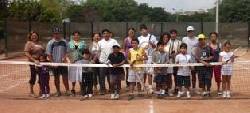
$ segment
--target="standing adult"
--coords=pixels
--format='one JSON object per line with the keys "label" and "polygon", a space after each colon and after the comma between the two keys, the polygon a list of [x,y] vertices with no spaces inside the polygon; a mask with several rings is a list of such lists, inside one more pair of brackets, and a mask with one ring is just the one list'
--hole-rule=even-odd
{"label": "standing adult", "polygon": [[[74,64],[75,63],[79,60],[83,59],[82,58],[82,54],[83,50],[87,48],[87,46],[85,42],[81,40],[80,39],[80,32],[76,31],[72,33],[73,37],[71,38],[69,43],[67,44],[69,45],[68,48],[68,54],[69,62]],[[72,83],[72,88],[71,92],[73,96],[76,94],[75,89],[76,82],[79,82],[81,87],[82,76],[81,75],[82,73],[77,71],[81,71],[77,69],[79,68],[78,67],[74,67],[72,66],[71,68],[71,65],[68,69],[69,73],[69,81],[73,82]]]}
{"label": "standing adult", "polygon": [[[219,55],[222,49],[221,44],[218,40],[218,33],[214,32],[211,32],[209,36],[210,38],[208,39],[210,39],[208,44],[212,50],[213,57],[212,62],[219,62],[219,56],[221,55]],[[212,69],[213,73],[212,74],[214,75],[215,81],[217,84],[217,93],[218,95],[222,95],[222,92],[220,90],[222,80],[221,79],[221,67],[220,65],[217,65],[213,66],[213,71]]]}
{"label": "standing adult", "polygon": [[[181,43],[182,43],[181,41],[177,39],[177,35],[178,33],[176,29],[172,29],[171,31],[170,29],[170,33],[171,37],[166,47],[165,46],[165,51],[169,53],[170,59],[170,63],[173,63],[171,64],[175,63],[175,57],[179,52]],[[177,73],[178,68],[176,67],[173,68],[169,67],[168,70],[169,73],[173,73],[175,86],[175,93],[177,93],[178,92],[177,87],[177,83],[176,79]]]}
{"label": "standing adult", "polygon": [[[146,61],[147,64],[151,64],[152,62],[152,56],[153,52],[156,47],[157,43],[156,37],[154,35],[150,34],[146,25],[145,24],[142,24],[141,26],[140,24],[140,28],[141,36],[138,37],[139,43],[139,47],[145,49],[146,53],[148,57],[148,59]],[[147,77],[148,79],[148,85],[149,83],[148,88],[150,93],[152,93],[153,92],[152,87],[152,76],[154,73],[154,72],[153,68],[145,68],[145,77],[144,81],[145,83]]]}
{"label": "standing adult", "polygon": [[[115,45],[119,45],[117,41],[114,39],[112,39],[110,33],[111,33],[108,29],[104,29],[103,31],[102,29],[102,36],[103,38],[98,42],[99,50],[98,48],[99,54],[99,61],[101,64],[105,64],[108,63],[108,58],[109,54],[113,52],[113,46]],[[110,87],[110,81],[109,76],[110,78],[109,68],[103,67],[101,67],[100,70],[99,85],[100,83],[100,95],[104,95],[106,92],[105,82],[105,78],[107,78],[109,85]]]}
{"label": "standing adult", "polygon": [[[48,42],[46,50],[46,52],[48,56],[49,61],[53,62],[54,63],[62,63],[66,62],[67,52],[68,45],[66,41],[60,35],[61,30],[60,29],[56,27],[55,29],[54,27],[52,33],[53,31],[52,39]],[[60,83],[60,75],[62,75],[63,83],[65,87],[66,91],[66,95],[70,95],[68,79],[68,67],[62,66],[55,66],[57,67],[53,67],[53,72],[55,79],[54,77],[55,86],[57,91],[55,95],[56,96],[58,97],[61,96]]]}
{"label": "standing adult", "polygon": [[[28,35],[28,40],[25,45],[24,50],[26,58],[27,56],[28,61],[33,62],[37,64],[39,63],[39,57],[44,53],[45,49],[45,48],[39,40],[39,36],[38,33],[34,32],[30,32]],[[35,65],[30,65],[30,72],[31,74],[29,82],[30,86],[30,96],[35,96],[34,94],[34,90],[33,88],[35,84],[36,80],[36,77],[38,73],[38,71]]]}
{"label": "standing adult", "polygon": [[[93,60],[95,64],[99,64],[99,60],[98,58],[99,54],[98,51],[99,47],[98,43],[101,39],[101,34],[99,33],[93,33],[92,36],[92,43],[90,47],[90,51],[92,54]],[[94,70],[93,73],[93,85],[95,90],[97,90],[98,80],[100,72],[99,74],[99,68],[91,68]]]}
{"label": "standing adult", "polygon": [[[126,60],[127,60],[129,49],[133,48],[132,47],[132,42],[131,44],[132,39],[136,39],[135,34],[135,29],[133,28],[129,28],[128,31],[128,36],[124,39],[123,46],[125,56]],[[126,80],[127,89],[129,86],[129,82],[127,81],[128,77],[128,69],[130,68],[126,68],[126,75],[125,75],[126,77],[125,82]]]}
{"label": "standing adult", "polygon": [[[195,47],[197,47],[198,41],[198,37],[195,36],[195,28],[192,26],[188,26],[186,30],[187,32],[187,36],[185,37],[183,37],[182,42],[187,44],[187,54],[191,55],[191,61],[192,63],[196,63],[194,56],[192,56],[192,49]],[[197,78],[196,76],[196,72],[193,68],[191,71],[192,87],[194,90],[196,87],[196,82]]]}

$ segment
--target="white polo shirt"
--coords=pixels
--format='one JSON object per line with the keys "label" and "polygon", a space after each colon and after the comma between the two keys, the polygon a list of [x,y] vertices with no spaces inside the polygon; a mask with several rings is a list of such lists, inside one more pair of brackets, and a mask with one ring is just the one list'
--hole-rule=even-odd
{"label": "white polo shirt", "polygon": [[[175,62],[179,64],[186,64],[191,62],[191,56],[189,54],[185,54],[185,55],[181,53],[177,55],[175,59]],[[190,67],[186,66],[180,66],[182,67],[178,67],[177,75],[184,76],[190,76],[191,72]]]}
{"label": "white polo shirt", "polygon": [[191,52],[193,47],[197,46],[198,42],[198,37],[192,37],[194,38],[187,37],[183,37],[182,42],[187,44],[187,53],[190,54],[191,54]]}
{"label": "white polo shirt", "polygon": [[105,63],[109,60],[108,59],[109,54],[113,52],[113,47],[114,45],[118,45],[120,46],[116,40],[111,38],[109,40],[105,40],[104,38],[102,39],[98,42],[98,46],[99,46],[98,50],[100,54],[99,59],[100,63]]}

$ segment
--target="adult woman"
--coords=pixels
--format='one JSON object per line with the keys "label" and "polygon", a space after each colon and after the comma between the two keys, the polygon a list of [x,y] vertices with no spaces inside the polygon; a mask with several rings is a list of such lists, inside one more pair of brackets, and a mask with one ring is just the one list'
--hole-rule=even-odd
{"label": "adult woman", "polygon": [[[69,61],[70,63],[74,63],[79,60],[81,59],[82,55],[82,51],[86,48],[88,47],[86,46],[85,42],[80,40],[80,33],[78,31],[74,31],[76,32],[73,32],[73,36],[71,40],[68,44],[69,45],[68,48],[68,55]],[[77,81],[80,82],[81,82],[81,72],[77,72],[79,71],[77,67],[70,67],[68,68],[69,72],[69,81],[73,82],[72,83],[72,88],[71,92],[74,97],[75,94],[75,85]]]}
{"label": "adult woman", "polygon": [[[98,49],[99,47],[98,42],[99,42],[101,38],[101,34],[99,33],[93,33],[92,36],[92,43],[90,49],[91,52],[93,57],[94,62],[97,64],[99,63],[98,58]],[[94,78],[93,83],[95,90],[97,90],[97,83],[98,85],[97,79],[99,75],[99,68],[94,68],[93,78],[93,80]]]}
{"label": "adult woman", "polygon": [[[221,51],[221,43],[218,42],[218,33],[214,32],[211,32],[209,36],[210,36],[209,46],[212,50],[213,57],[212,62],[218,62],[219,60],[219,54]],[[219,64],[218,66],[214,66],[213,68],[213,72],[215,80],[215,81],[217,84],[217,91],[218,95],[221,95],[222,94],[220,90],[221,82],[221,67]]]}
{"label": "adult woman", "polygon": [[[128,31],[128,36],[124,39],[123,46],[125,56],[126,60],[127,60],[129,49],[133,48],[132,47],[132,43],[131,45],[132,38],[133,39],[137,38],[135,36],[135,29],[133,28],[129,28]],[[126,76],[125,74],[126,78],[126,84],[128,88],[129,84],[127,80],[128,74],[128,68],[126,68],[126,74],[125,72]]]}
{"label": "adult woman", "polygon": [[[39,57],[44,53],[45,49],[45,48],[39,40],[39,36],[38,33],[34,32],[30,32],[28,35],[28,40],[25,45],[24,49],[25,55],[30,62],[33,62],[38,64],[39,62]],[[30,96],[35,96],[34,93],[33,87],[34,87],[36,81],[36,77],[38,73],[38,71],[35,65],[30,65],[30,70],[31,74],[29,82],[30,84]]]}

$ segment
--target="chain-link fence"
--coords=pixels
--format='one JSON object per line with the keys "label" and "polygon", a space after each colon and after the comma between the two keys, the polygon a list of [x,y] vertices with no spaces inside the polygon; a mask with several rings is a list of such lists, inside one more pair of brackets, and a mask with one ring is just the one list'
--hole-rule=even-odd
{"label": "chain-link fence", "polygon": [[[104,29],[108,29],[113,32],[115,38],[121,43],[124,38],[127,34],[127,30],[132,27],[136,29],[137,33],[136,34],[138,37],[140,33],[139,26],[143,23],[135,22],[104,22],[82,23],[78,23],[72,22],[69,23],[58,25],[64,29],[62,35],[68,39],[73,31],[79,31],[83,39],[88,42],[91,40],[91,34],[94,32],[100,32]],[[7,21],[7,47],[8,52],[22,52],[25,44],[27,40],[27,33],[31,30],[38,32],[41,40],[45,45],[50,38],[51,34],[51,29],[55,26],[49,23],[31,22],[32,23],[27,22]],[[204,33],[207,35],[211,32],[215,30],[215,22],[182,22],[178,23],[170,22],[150,22],[146,24],[152,35],[153,34],[159,38],[161,33],[165,32],[169,32],[169,30],[173,29],[177,29],[180,38],[186,35],[186,27],[190,25],[194,26],[196,30],[195,34]],[[247,46],[249,41],[249,23],[220,23],[219,25],[220,41],[227,40],[231,40],[233,45],[240,45]],[[6,41],[1,41],[1,46],[0,48],[4,48],[2,44],[6,43]]]}

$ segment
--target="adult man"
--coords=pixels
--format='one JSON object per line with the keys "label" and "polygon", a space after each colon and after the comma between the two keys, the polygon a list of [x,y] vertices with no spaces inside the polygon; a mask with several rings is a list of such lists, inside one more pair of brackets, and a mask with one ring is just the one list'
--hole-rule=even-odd
{"label": "adult man", "polygon": [[[111,33],[108,29],[104,29],[103,31],[102,29],[102,37],[103,37],[98,43],[99,61],[101,64],[105,64],[108,63],[108,57],[111,52],[112,54],[114,44],[119,46],[118,42],[114,39],[112,39],[110,33]],[[108,68],[103,67],[101,68],[100,69],[100,75],[99,79],[100,89],[100,94],[103,95],[106,93],[105,80],[106,76],[109,84],[110,84],[110,79],[109,81],[110,74]]]}
{"label": "adult man", "polygon": [[[47,56],[48,54],[49,61],[53,62],[54,63],[61,63],[66,62],[67,47],[67,43],[60,35],[60,31],[62,31],[58,28],[54,28],[53,31],[52,39],[48,42],[46,50]],[[53,73],[55,77],[55,79],[54,80],[57,92],[55,96],[61,96],[60,85],[60,75],[62,75],[63,81],[63,83],[65,87],[66,91],[66,95],[70,95],[68,79],[68,67],[63,66],[59,66],[57,67],[53,67]]]}
{"label": "adult man", "polygon": [[[194,30],[195,32],[195,28],[192,26],[188,26],[187,29],[187,36],[185,37],[183,37],[182,42],[187,44],[187,53],[191,55],[192,55],[192,48],[196,47],[198,43],[198,39],[195,35]],[[195,89],[196,85],[196,73],[194,69],[192,71],[191,69],[192,84],[192,88]],[[191,58],[193,63],[195,63],[195,61],[194,56],[190,56],[193,58]]]}

